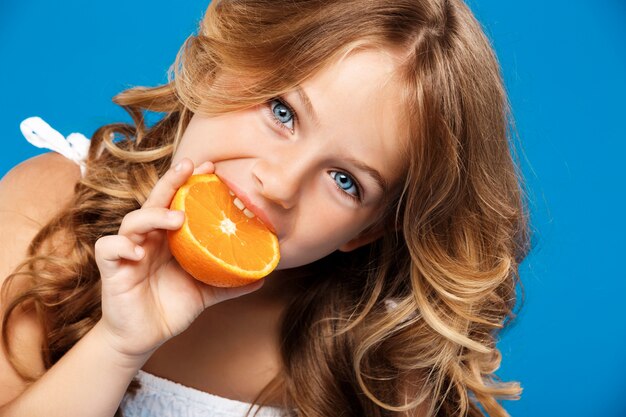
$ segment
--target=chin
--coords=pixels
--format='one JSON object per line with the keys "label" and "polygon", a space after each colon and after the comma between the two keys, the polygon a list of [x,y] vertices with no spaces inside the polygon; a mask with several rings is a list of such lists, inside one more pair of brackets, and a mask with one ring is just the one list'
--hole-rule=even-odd
{"label": "chin", "polygon": [[281,258],[275,270],[281,270],[290,269],[304,266],[312,263],[328,255],[333,251],[320,253],[311,249],[304,249],[297,251],[300,253],[293,253],[289,250],[281,247]]}
{"label": "chin", "polygon": [[275,270],[285,270],[299,267],[311,262],[297,262],[296,260],[290,259],[284,259],[281,253],[281,258]]}

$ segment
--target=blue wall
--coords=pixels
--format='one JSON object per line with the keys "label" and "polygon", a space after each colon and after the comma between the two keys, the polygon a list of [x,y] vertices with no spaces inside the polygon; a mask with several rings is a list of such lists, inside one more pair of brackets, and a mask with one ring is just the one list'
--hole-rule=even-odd
{"label": "blue wall", "polygon": [[[625,186],[626,175],[624,122],[626,113],[622,99],[626,94],[626,5],[622,0],[575,1],[490,1],[473,0],[468,2],[485,27],[501,61],[522,147],[523,168],[530,190],[535,249],[523,266],[522,275],[527,299],[515,325],[504,333],[499,346],[504,354],[500,377],[521,381],[525,391],[521,401],[504,403],[513,416],[626,417],[626,376],[626,321],[621,307],[626,299],[626,273],[623,266],[626,251]],[[20,120],[37,114],[65,135],[78,131],[90,136],[99,125],[129,118],[109,100],[118,92],[133,85],[154,85],[166,82],[166,72],[185,36],[193,32],[206,6],[203,1],[187,1],[184,10],[170,2],[112,0],[105,2],[64,1],[60,2],[4,0],[0,5],[0,78],[2,85],[0,121],[4,150],[0,154],[0,176],[20,161],[42,152],[24,141],[19,130]]]}

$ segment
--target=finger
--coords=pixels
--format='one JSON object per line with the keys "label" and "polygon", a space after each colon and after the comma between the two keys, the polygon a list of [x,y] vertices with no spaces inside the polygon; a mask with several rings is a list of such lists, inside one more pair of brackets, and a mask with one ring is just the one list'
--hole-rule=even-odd
{"label": "finger", "polygon": [[214,165],[213,163],[209,161],[205,161],[194,169],[193,175],[206,174],[210,174],[214,173],[215,169]]}
{"label": "finger", "polygon": [[94,246],[96,263],[101,273],[102,277],[113,275],[119,267],[119,263],[123,260],[138,261],[144,257],[145,253],[142,247],[137,245],[125,236],[115,235],[108,235],[100,238],[96,241]]}
{"label": "finger", "polygon": [[142,207],[146,208],[155,207],[169,207],[170,204],[176,192],[186,181],[193,172],[193,162],[188,158],[184,158],[175,166],[170,168],[157,182]]}
{"label": "finger", "polygon": [[143,208],[128,213],[123,219],[119,229],[118,234],[128,237],[133,243],[138,244],[143,243],[146,234],[152,231],[160,229],[167,230],[176,230],[182,226],[185,216],[183,212],[160,207],[154,207],[152,208]]}

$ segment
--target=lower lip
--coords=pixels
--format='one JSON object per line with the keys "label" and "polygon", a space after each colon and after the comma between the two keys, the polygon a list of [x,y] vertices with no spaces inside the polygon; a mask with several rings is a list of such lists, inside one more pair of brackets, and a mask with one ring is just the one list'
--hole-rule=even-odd
{"label": "lower lip", "polygon": [[224,179],[220,177],[221,181],[229,188],[234,192],[236,197],[239,197],[246,207],[269,229],[272,233],[277,234],[275,228],[260,209],[252,204],[248,205],[240,196],[244,196],[245,194],[233,184]]}

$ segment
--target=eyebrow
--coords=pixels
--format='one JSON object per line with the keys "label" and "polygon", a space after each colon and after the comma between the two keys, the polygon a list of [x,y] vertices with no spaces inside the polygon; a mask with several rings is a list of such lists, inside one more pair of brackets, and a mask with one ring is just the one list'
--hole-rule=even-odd
{"label": "eyebrow", "polygon": [[[380,172],[361,161],[353,158],[346,158],[347,161],[373,178],[376,183],[385,196],[389,191],[389,187],[387,182]],[[306,111],[307,115],[310,115],[315,125],[319,127],[320,123],[320,120],[306,92],[302,89],[300,85],[297,85],[295,90],[298,94],[298,96]]]}
{"label": "eyebrow", "polygon": [[363,171],[373,178],[376,183],[385,196],[389,191],[389,187],[387,182],[380,172],[370,166],[359,160],[350,157],[344,159],[359,169]]}
{"label": "eyebrow", "polygon": [[298,96],[306,111],[306,114],[310,116],[316,126],[319,127],[321,123],[319,118],[308,96],[305,92],[298,84],[295,89],[298,94]]}

